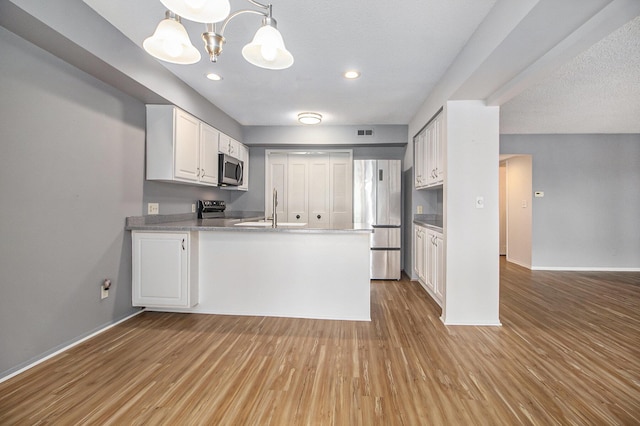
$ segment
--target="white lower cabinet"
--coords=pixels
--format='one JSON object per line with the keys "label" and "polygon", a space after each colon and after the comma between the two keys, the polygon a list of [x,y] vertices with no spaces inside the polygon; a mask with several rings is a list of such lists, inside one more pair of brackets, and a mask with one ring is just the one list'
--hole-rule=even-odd
{"label": "white lower cabinet", "polygon": [[437,231],[418,225],[414,225],[414,255],[413,264],[420,283],[440,306],[443,304],[445,292],[445,266],[444,259],[445,255],[443,234]]}
{"label": "white lower cabinet", "polygon": [[133,306],[143,306],[149,308],[189,308],[198,304],[198,232],[158,232],[132,231],[132,249],[133,253],[132,278],[133,289],[132,296]]}
{"label": "white lower cabinet", "polygon": [[414,257],[413,261],[414,269],[420,282],[425,283],[426,257],[425,251],[426,247],[425,243],[426,235],[426,230],[423,226],[414,225],[414,251],[413,249]]}

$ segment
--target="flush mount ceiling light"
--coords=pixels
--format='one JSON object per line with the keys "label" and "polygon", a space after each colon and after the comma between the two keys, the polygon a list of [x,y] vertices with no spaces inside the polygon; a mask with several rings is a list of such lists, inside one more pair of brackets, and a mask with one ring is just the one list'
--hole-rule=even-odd
{"label": "flush mount ceiling light", "polygon": [[209,73],[205,76],[210,80],[215,81],[219,81],[223,79],[221,76],[215,73]]}
{"label": "flush mount ceiling light", "polygon": [[309,125],[313,125],[318,124],[320,123],[322,119],[322,115],[318,113],[312,112],[303,112],[298,114],[298,121],[303,124]]}
{"label": "flush mount ceiling light", "polygon": [[346,71],[343,75],[345,78],[350,79],[357,79],[361,74],[360,72],[353,70],[349,70],[351,71]]}
{"label": "flush mount ceiling light", "polygon": [[[162,4],[169,8],[166,19],[161,22],[153,35],[144,41],[143,46],[147,52],[158,59],[169,62],[183,64],[191,64],[200,61],[200,55],[190,41],[185,29],[180,22],[180,17],[206,24],[206,31],[201,35],[211,62],[217,62],[217,58],[221,54],[225,39],[223,35],[227,25],[233,18],[245,13],[257,14],[263,17],[261,26],[256,33],[252,41],[242,49],[242,55],[249,63],[262,68],[278,70],[290,67],[294,61],[293,56],[285,47],[282,36],[277,29],[277,22],[272,16],[272,4],[265,5],[253,0],[247,0],[250,4],[265,10],[245,9],[239,10],[230,14],[229,0],[161,0]],[[222,21],[219,33],[215,24]],[[197,52],[197,57],[193,54],[193,50]],[[164,29],[170,26],[169,30]]]}

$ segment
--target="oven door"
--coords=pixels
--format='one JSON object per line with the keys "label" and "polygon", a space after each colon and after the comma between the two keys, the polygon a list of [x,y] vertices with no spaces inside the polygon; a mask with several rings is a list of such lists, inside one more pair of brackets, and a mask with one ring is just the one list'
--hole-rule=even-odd
{"label": "oven door", "polygon": [[219,154],[219,185],[238,186],[243,184],[243,163],[242,161],[224,154]]}

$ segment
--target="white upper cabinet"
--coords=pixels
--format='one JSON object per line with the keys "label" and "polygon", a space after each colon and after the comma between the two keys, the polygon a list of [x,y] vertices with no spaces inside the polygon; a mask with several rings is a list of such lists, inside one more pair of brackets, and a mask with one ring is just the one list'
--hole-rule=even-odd
{"label": "white upper cabinet", "polygon": [[420,189],[442,185],[444,181],[445,169],[444,156],[445,142],[443,114],[441,111],[414,139],[414,165],[415,177],[414,182],[416,189]]}
{"label": "white upper cabinet", "polygon": [[417,189],[424,186],[426,182],[425,177],[425,173],[426,165],[424,160],[425,146],[425,139],[426,131],[421,131],[414,139],[414,184]]}
{"label": "white upper cabinet", "polygon": [[193,182],[197,182],[199,178],[199,120],[180,110],[174,109],[174,147],[175,151],[174,172],[174,178]]}
{"label": "white upper cabinet", "polygon": [[237,148],[238,146],[238,159],[243,162],[243,183],[237,189],[243,191],[248,191],[249,187],[249,151],[248,147],[242,144],[238,143]]}
{"label": "white upper cabinet", "polygon": [[219,152],[231,156],[235,158],[240,159],[241,143],[227,135],[222,132],[220,136],[219,147]]}
{"label": "white upper cabinet", "polygon": [[205,183],[214,185],[218,185],[218,143],[220,132],[205,123],[200,122],[200,155],[199,160],[200,172],[199,181]]}
{"label": "white upper cabinet", "polygon": [[221,132],[220,135],[218,147],[218,152],[222,154],[226,154],[243,162],[243,183],[239,186],[224,186],[223,189],[230,190],[235,190],[248,191],[249,179],[249,148],[227,135]]}
{"label": "white upper cabinet", "polygon": [[249,155],[248,148],[239,142],[222,133],[218,130],[176,107],[169,105],[147,105],[147,122],[146,159],[147,179],[198,185],[218,186],[218,153],[223,152],[244,161],[244,178],[243,185],[233,189],[248,190],[248,173]]}

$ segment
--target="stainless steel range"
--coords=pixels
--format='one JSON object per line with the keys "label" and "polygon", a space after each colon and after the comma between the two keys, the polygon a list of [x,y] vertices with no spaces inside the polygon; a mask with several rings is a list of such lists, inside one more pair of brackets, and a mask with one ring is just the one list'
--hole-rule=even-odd
{"label": "stainless steel range", "polygon": [[197,205],[197,219],[216,219],[225,218],[224,212],[226,208],[226,202],[223,200],[198,200]]}

